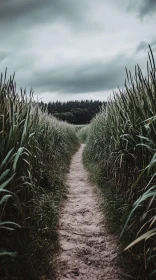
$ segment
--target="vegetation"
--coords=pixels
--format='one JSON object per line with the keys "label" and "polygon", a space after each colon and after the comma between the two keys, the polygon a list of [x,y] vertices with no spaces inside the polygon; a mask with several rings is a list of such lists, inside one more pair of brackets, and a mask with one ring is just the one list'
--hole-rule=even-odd
{"label": "vegetation", "polygon": [[79,128],[77,135],[80,143],[85,143],[87,139],[89,129],[89,125],[87,125],[83,126],[80,130]]}
{"label": "vegetation", "polygon": [[[142,73],[140,67],[136,65],[134,78],[126,69],[127,77],[125,84],[125,90],[114,93],[114,97],[103,104],[98,101],[76,101],[63,103],[59,102],[46,104],[34,102],[32,91],[28,96],[24,90],[17,94],[13,76],[6,80],[6,74],[1,76],[0,87],[0,233],[1,237],[0,244],[0,276],[2,280],[19,279],[39,279],[41,275],[51,270],[51,259],[57,245],[57,235],[56,230],[57,226],[59,205],[65,194],[64,179],[72,155],[78,146],[78,138],[81,143],[86,142],[83,157],[86,167],[91,171],[92,177],[99,185],[105,197],[104,202],[104,208],[113,231],[120,235],[123,248],[130,261],[129,267],[133,263],[135,274],[135,279],[155,279],[156,274],[156,179],[156,69],[153,54],[150,48],[146,77]],[[58,120],[54,117],[76,124],[75,126]],[[97,112],[99,112],[89,125],[82,125],[88,123]],[[99,113],[101,104],[102,108]]]}
{"label": "vegetation", "polygon": [[156,68],[152,52],[150,48],[149,55],[149,60],[147,64],[147,74],[144,76],[139,66],[135,66],[135,73],[134,78],[126,69],[127,77],[125,84],[125,90],[117,92],[112,99],[107,102],[107,106],[91,122],[83,157],[85,165],[90,170],[94,180],[98,182],[105,194],[105,201],[104,206],[107,211],[109,221],[116,232],[121,235],[121,240],[128,255],[135,266],[135,279],[155,279],[156,275],[156,203],[156,127],[156,78],[155,74]]}
{"label": "vegetation", "polygon": [[7,82],[5,73],[4,79],[1,74],[0,91],[0,237],[0,279],[38,279],[48,268],[53,253],[57,242],[56,228],[57,224],[57,216],[59,203],[64,194],[64,189],[63,180],[68,168],[71,156],[78,146],[78,141],[73,126],[60,122],[45,112],[41,112],[38,105],[34,103],[32,91],[29,96],[23,91],[17,94],[13,76]]}
{"label": "vegetation", "polygon": [[[63,121],[65,121],[76,125],[83,124],[88,124],[95,115],[99,112],[102,105],[102,102],[98,101],[94,101],[84,100],[86,101],[81,100],[83,101],[79,101],[55,102],[50,102],[47,104],[42,103],[41,101],[40,106],[44,112],[45,108],[48,112],[48,114],[52,114],[55,117]],[[104,102],[103,107],[105,104]]]}

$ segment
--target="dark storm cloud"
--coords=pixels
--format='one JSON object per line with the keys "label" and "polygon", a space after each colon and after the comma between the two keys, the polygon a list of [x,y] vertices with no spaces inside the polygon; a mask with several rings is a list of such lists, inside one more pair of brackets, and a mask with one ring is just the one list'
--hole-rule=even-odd
{"label": "dark storm cloud", "polygon": [[[140,18],[144,18],[146,16],[151,15],[155,13],[156,13],[156,0],[129,0],[129,2],[127,2],[127,4],[128,10],[137,11],[137,13]],[[120,3],[123,3],[127,1],[119,0],[123,2]]]}
{"label": "dark storm cloud", "polygon": [[141,41],[136,48],[136,53],[143,51],[147,52],[149,48],[149,44],[151,47],[153,52],[155,52],[156,50],[156,38],[155,38],[149,42],[145,41]]}
{"label": "dark storm cloud", "polygon": [[[87,1],[83,1],[79,2],[75,0],[37,0],[23,0],[25,1],[17,0],[0,0],[0,23],[6,26],[7,25],[11,26],[11,25],[19,27],[16,22],[27,24],[29,27],[32,23],[34,25],[38,23],[59,20],[66,21],[73,24],[77,24],[85,21],[85,17],[84,8],[86,11],[86,5]],[[27,28],[27,26],[24,27]]]}
{"label": "dark storm cloud", "polygon": [[70,66],[64,65],[63,67],[52,69],[48,69],[46,72],[41,70],[37,71],[32,74],[31,86],[39,91],[46,91],[51,92],[55,91],[67,93],[84,93],[111,89],[116,88],[119,86],[123,86],[124,82],[125,72],[125,65],[128,64],[131,69],[134,67],[135,62],[132,63],[132,58],[121,55],[119,55],[106,62],[97,61],[83,65],[79,66]]}
{"label": "dark storm cloud", "polygon": [[148,14],[152,14],[156,12],[156,0],[143,0],[141,4],[140,3],[139,12],[140,17],[143,17]]}
{"label": "dark storm cloud", "polygon": [[[132,69],[137,62],[136,57],[145,57],[143,52],[148,44],[147,40],[154,37],[154,24],[149,20],[146,24],[133,14],[126,12],[128,0],[105,0],[84,0],[80,1],[76,0],[0,0],[0,71],[4,71],[7,66],[9,74],[16,72],[17,86],[27,87],[28,88],[33,87],[35,93],[43,93],[56,94],[60,92],[67,99],[72,97],[72,94],[80,94],[87,93],[88,95],[102,91],[108,91],[123,85],[125,76],[125,67]],[[131,8],[141,16],[151,13],[155,2],[147,0],[129,0],[129,3],[133,3]],[[153,40],[151,46],[155,48],[155,44]],[[138,41],[140,44],[136,47]]]}
{"label": "dark storm cloud", "polygon": [[[40,27],[44,29],[44,26],[53,26],[53,23],[56,24],[61,22],[63,26],[67,26],[67,30],[70,26],[76,32],[80,29],[85,29],[89,23],[86,12],[88,0],[82,1],[80,3],[76,0],[0,0],[0,71],[4,72],[4,70],[7,66],[9,70],[10,68],[10,73],[15,71],[16,73],[20,71],[19,78],[20,76],[20,84],[25,84],[24,75],[26,71],[24,69],[29,69],[30,74],[37,58],[35,57],[36,50],[31,40],[36,37],[36,34],[39,38]],[[55,43],[55,34],[53,31],[53,34],[49,34],[49,38],[51,36],[52,40],[50,43],[53,49],[53,40]],[[46,52],[46,51],[42,49],[44,47],[41,47],[41,51]],[[41,31],[41,35],[43,35],[43,31]],[[36,26],[37,28],[37,35],[36,32]],[[40,47],[38,44],[38,50]],[[29,53],[26,53],[28,49]]]}

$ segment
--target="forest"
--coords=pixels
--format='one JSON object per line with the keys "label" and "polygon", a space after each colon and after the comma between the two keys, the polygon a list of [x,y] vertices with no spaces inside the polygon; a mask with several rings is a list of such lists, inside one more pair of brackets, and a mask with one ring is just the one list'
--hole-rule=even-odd
{"label": "forest", "polygon": [[100,110],[101,108],[106,106],[106,102],[98,101],[86,100],[82,100],[80,101],[77,100],[73,101],[61,102],[59,101],[46,103],[40,102],[39,104],[42,110],[43,111],[47,110],[47,112],[55,117],[60,120],[65,121],[69,123],[77,125],[82,124],[89,124],[92,119]]}

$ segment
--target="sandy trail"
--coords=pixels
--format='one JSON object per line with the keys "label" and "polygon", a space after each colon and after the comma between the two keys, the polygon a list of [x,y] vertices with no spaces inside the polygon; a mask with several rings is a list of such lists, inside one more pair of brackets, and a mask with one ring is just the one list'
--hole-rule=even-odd
{"label": "sandy trail", "polygon": [[61,211],[60,216],[59,232],[60,252],[57,262],[58,262],[57,280],[73,279],[86,279],[93,280],[97,279],[110,280],[117,280],[122,279],[119,277],[120,273],[119,268],[115,267],[114,259],[117,253],[117,245],[114,236],[109,234],[107,228],[103,215],[99,209],[100,201],[100,197],[95,187],[88,180],[88,175],[82,164],[82,153],[84,145],[81,145],[80,149],[73,157],[66,183],[69,187],[68,199],[65,203]]}

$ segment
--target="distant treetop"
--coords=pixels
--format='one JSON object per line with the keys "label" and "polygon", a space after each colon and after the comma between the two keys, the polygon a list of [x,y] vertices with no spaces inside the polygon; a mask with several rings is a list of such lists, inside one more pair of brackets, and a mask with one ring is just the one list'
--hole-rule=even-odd
{"label": "distant treetop", "polygon": [[78,101],[77,100],[73,101],[61,102],[59,101],[46,103],[40,102],[40,106],[43,111],[46,110],[48,111],[48,114],[51,114],[57,118],[61,120],[66,121],[73,124],[85,124],[90,123],[91,119],[100,111],[102,105],[106,105],[106,102],[102,102],[98,100],[95,101],[91,100],[84,100]]}

